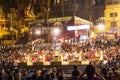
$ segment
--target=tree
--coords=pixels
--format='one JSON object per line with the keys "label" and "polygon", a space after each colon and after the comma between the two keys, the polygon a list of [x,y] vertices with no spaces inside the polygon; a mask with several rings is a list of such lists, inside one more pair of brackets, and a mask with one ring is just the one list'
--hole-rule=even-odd
{"label": "tree", "polygon": [[[4,15],[6,18],[9,12],[10,12],[10,8],[16,7],[16,4],[15,6],[14,1],[12,0],[0,0],[0,5],[2,6],[2,10],[4,14]],[[14,5],[12,5],[13,3]]]}
{"label": "tree", "polygon": [[[11,18],[8,18],[8,14],[12,14],[12,18],[13,22],[12,20],[12,25],[15,26],[15,27],[18,31],[21,30],[22,26],[21,28],[21,25],[25,24],[25,20],[24,22],[25,18],[26,18],[30,16],[29,13],[31,13],[31,11],[35,11],[32,13],[36,13],[37,14],[39,12],[43,14],[39,16],[41,17],[41,18],[45,20],[45,23],[47,27],[48,25],[48,20],[50,8],[50,1],[52,0],[0,0],[0,5],[2,6],[2,10],[4,14],[5,17],[9,19]],[[49,28],[48,30],[50,31]]]}

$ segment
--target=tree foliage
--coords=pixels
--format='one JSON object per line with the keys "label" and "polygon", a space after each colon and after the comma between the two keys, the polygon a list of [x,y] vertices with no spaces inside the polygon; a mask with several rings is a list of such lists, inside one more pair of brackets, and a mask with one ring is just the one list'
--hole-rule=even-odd
{"label": "tree foliage", "polygon": [[2,7],[3,12],[6,16],[9,12],[10,14],[10,9],[12,8],[16,8],[14,9],[18,10],[18,14],[19,13],[18,15],[21,17],[25,17],[25,11],[30,4],[30,9],[31,11],[34,6],[36,2],[36,0],[0,0],[0,4]]}

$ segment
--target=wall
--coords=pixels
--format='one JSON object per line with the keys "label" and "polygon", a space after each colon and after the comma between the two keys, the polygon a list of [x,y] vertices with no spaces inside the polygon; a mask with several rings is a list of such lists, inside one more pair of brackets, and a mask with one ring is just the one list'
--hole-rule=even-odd
{"label": "wall", "polygon": [[[120,2],[119,4],[107,5],[106,8],[105,13],[104,11],[105,15],[105,21],[106,31],[109,32],[115,29],[119,31],[120,31],[120,22],[119,24],[120,20]],[[117,13],[117,16],[110,17],[111,12],[112,13]],[[112,22],[116,22],[115,26],[114,27],[110,27],[112,26],[111,23]]]}

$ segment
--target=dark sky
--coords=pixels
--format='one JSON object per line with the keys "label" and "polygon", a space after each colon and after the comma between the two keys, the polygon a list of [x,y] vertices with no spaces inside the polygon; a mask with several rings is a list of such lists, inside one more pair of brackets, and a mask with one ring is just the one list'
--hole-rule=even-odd
{"label": "dark sky", "polygon": [[95,6],[104,5],[105,4],[105,0],[94,0],[95,5],[94,3]]}
{"label": "dark sky", "polygon": [[[104,5],[106,0],[93,0],[95,6]],[[58,1],[56,0],[51,0],[51,4],[55,4],[53,3]],[[60,1],[62,0],[57,0]],[[68,0],[66,0],[66,1],[67,1]]]}

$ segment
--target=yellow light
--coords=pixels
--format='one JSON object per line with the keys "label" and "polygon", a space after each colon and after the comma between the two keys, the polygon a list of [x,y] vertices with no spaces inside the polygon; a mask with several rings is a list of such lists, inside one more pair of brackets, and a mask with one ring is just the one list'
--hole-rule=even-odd
{"label": "yellow light", "polygon": [[40,35],[40,31],[38,29],[36,32],[37,35]]}
{"label": "yellow light", "polygon": [[104,24],[98,24],[98,29],[100,30],[104,30],[105,26]]}
{"label": "yellow light", "polygon": [[55,33],[53,34],[59,34],[60,32],[61,31],[57,28],[55,28],[53,32]]}

